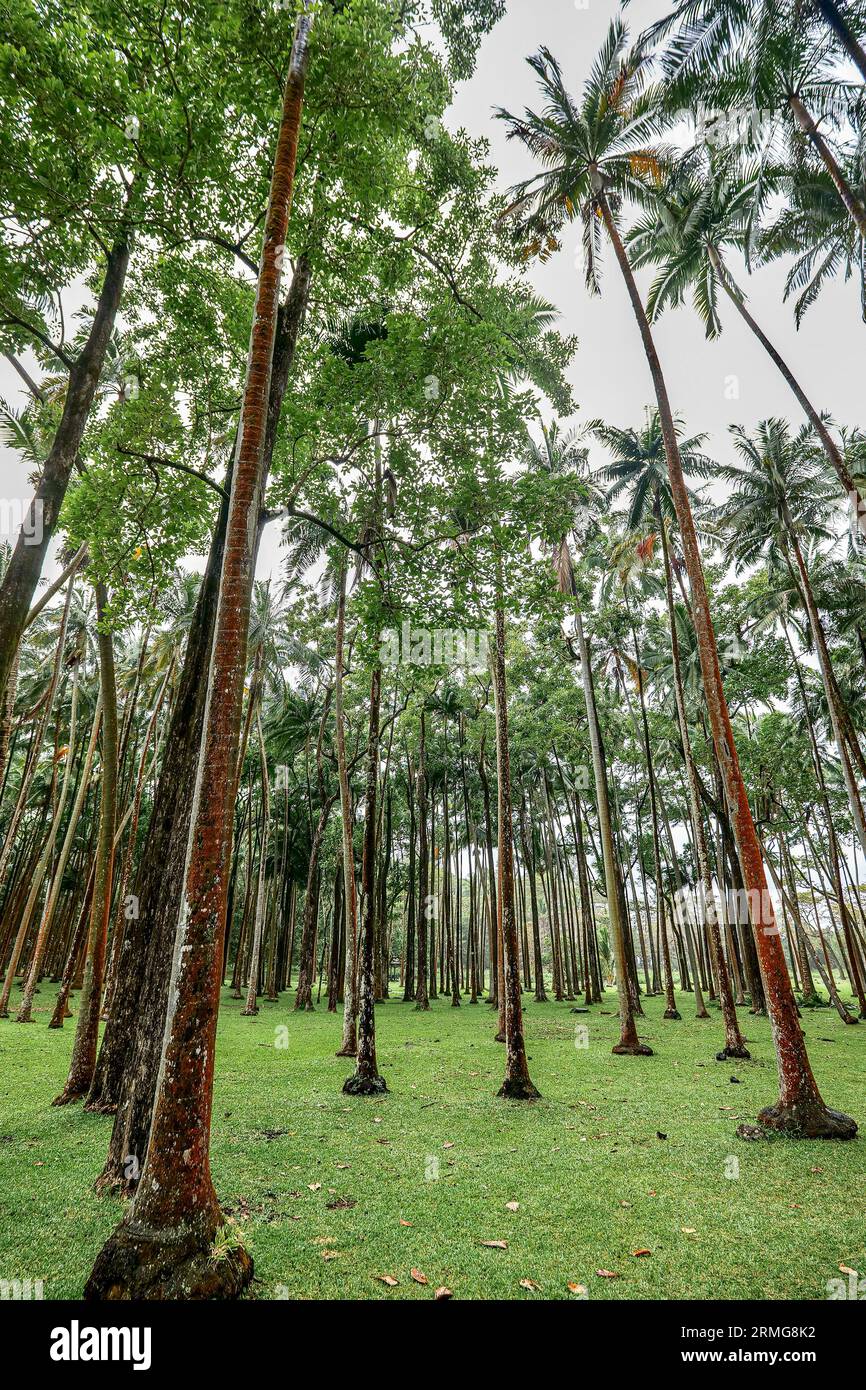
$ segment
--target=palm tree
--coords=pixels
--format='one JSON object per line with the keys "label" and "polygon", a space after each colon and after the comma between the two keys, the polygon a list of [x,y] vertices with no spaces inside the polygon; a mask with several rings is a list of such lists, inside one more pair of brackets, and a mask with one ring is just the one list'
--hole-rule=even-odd
{"label": "palm tree", "polygon": [[[703,566],[679,449],[675,421],[652,332],[615,218],[624,198],[646,199],[647,176],[659,176],[667,161],[664,152],[646,145],[659,125],[658,93],[646,87],[646,62],[642,53],[626,53],[626,29],[616,20],[610,30],[578,106],[567,93],[558,64],[547,51],[531,60],[547,102],[542,116],[529,112],[522,120],[506,115],[510,135],[522,139],[544,164],[544,171],[515,190],[513,209],[528,229],[553,240],[556,231],[579,210],[593,250],[600,250],[594,230],[601,221],[608,234],[636,318],[655,391],[673,501],[679,525],[713,739],[728,798],[773,1025],[780,1084],[779,1102],[761,1111],[758,1124],[799,1136],[854,1137],[856,1121],[825,1106],[812,1072],[797,1015],[797,1009],[769,895],[760,846],[747,797],[723,686]],[[597,286],[594,255],[587,264],[589,284]]]}
{"label": "palm tree", "polygon": [[634,267],[655,264],[660,268],[647,299],[647,314],[653,323],[666,307],[681,303],[688,289],[692,290],[694,304],[704,323],[707,337],[713,340],[721,331],[716,292],[720,286],[784,378],[813,428],[866,536],[866,509],[847,461],[818,410],[811,403],[790,368],[748,309],[745,297],[723,256],[727,248],[749,254],[754,208],[768,189],[763,171],[756,167],[737,175],[702,160],[698,167],[679,170],[668,191],[659,195],[655,207],[639,218],[626,238]]}
{"label": "palm tree", "polygon": [[747,117],[756,112],[785,110],[790,122],[787,133],[797,159],[804,139],[823,163],[846,210],[862,235],[866,234],[866,208],[852,188],[821,126],[825,121],[845,121],[862,95],[860,86],[839,78],[832,36],[809,25],[800,6],[772,0],[682,0],[674,11],[649,29],[640,42],[647,45],[673,34],[660,56],[669,84],[666,96],[670,109],[693,110],[701,102],[724,113],[739,110]]}
{"label": "palm tree", "polygon": [[552,558],[560,592],[571,600],[569,605],[574,621],[592,757],[608,912],[615,954],[621,1037],[613,1052],[630,1055],[651,1055],[651,1049],[640,1043],[636,1029],[630,984],[626,926],[622,918],[617,864],[605,757],[590,663],[589,650],[584,631],[569,543],[574,528],[582,525],[600,501],[599,494],[586,477],[586,450],[578,445],[574,432],[562,434],[556,424],[542,428],[542,445],[530,439],[526,452],[528,468],[536,474],[552,481],[558,494],[565,483],[571,483],[579,498],[580,516],[561,511],[552,539]]}
{"label": "palm tree", "polygon": [[752,436],[741,427],[731,429],[740,463],[720,466],[717,474],[734,489],[721,510],[721,519],[730,529],[734,552],[743,564],[750,564],[762,556],[782,558],[805,607],[821,673],[833,734],[843,771],[851,812],[860,842],[866,854],[866,818],[852,763],[864,772],[864,761],[858,740],[836,680],[824,628],[816,602],[804,548],[806,541],[832,537],[825,524],[832,503],[810,432],[805,428],[794,436],[784,421],[772,419],[761,422]]}
{"label": "palm tree", "polygon": [[[825,168],[811,165],[804,166],[788,191],[788,202],[758,235],[758,245],[763,259],[784,256],[791,261],[786,273],[785,300],[796,293],[794,308],[796,324],[799,328],[806,311],[815,301],[827,281],[840,271],[845,279],[856,275],[860,286],[861,317],[866,321],[866,241],[839,201],[835,187]],[[859,200],[866,205],[866,164],[863,147],[864,135],[861,131],[859,146],[844,162],[845,173]]]}
{"label": "palm tree", "polygon": [[262,466],[271,365],[276,334],[282,255],[285,246],[299,139],[312,16],[305,11],[296,22],[272,172],[232,487],[207,700],[187,855],[186,878],[150,1141],[136,1196],[125,1217],[98,1256],[87,1285],[88,1296],[235,1297],[252,1278],[252,1259],[240,1245],[215,1264],[212,1257],[213,1239],[224,1221],[208,1166],[217,1015],[219,1004],[247,638],[259,516],[265,480]]}

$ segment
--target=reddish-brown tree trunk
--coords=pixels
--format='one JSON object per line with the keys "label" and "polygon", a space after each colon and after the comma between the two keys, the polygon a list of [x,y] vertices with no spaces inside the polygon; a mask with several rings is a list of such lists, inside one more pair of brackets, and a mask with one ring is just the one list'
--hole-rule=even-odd
{"label": "reddish-brown tree trunk", "polygon": [[179,921],[150,1143],[136,1196],[128,1214],[99,1254],[86,1288],[86,1296],[100,1298],[224,1297],[237,1295],[252,1277],[252,1260],[240,1245],[215,1262],[211,1246],[223,1219],[210,1174],[209,1147],[216,1028],[223,961],[223,946],[251,594],[264,486],[265,437],[280,281],[296,162],[309,51],[310,14],[297,19],[271,182],[232,486],[204,723],[187,854],[184,897]]}
{"label": "reddish-brown tree trunk", "polygon": [[[858,1128],[853,1118],[828,1108],[822,1099],[810,1065],[767,884],[761,852],[740,767],[720,671],[717,648],[697,537],[679,452],[675,424],[660,363],[644,308],[621,240],[604,194],[599,196],[599,206],[619,264],[639,328],[656,395],[672,493],[682,541],[705,694],[713,740],[725,788],[749,902],[751,922],[766,991],[779,1072],[780,1094],[778,1101],[760,1112],[758,1125],[803,1137],[853,1138]],[[739,1134],[751,1138],[750,1126],[740,1126]]]}

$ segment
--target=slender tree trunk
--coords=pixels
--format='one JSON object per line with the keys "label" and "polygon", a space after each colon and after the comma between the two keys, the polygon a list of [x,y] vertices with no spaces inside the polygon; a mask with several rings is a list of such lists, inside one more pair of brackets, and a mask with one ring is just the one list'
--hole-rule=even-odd
{"label": "slender tree trunk", "polygon": [[299,959],[298,980],[294,1010],[313,1011],[312,993],[315,971],[316,940],[319,897],[316,887],[318,880],[321,848],[333,800],[327,799],[321,808],[313,834],[307,880]]}
{"label": "slender tree trunk", "polygon": [[357,1052],[358,976],[358,928],[356,887],[354,865],[352,800],[347,768],[343,695],[347,562],[344,557],[341,562],[336,631],[335,676],[335,734],[340,794],[345,934],[344,1007],[342,1040],[337,1056],[355,1056]]}
{"label": "slender tree trunk", "polygon": [[259,746],[262,788],[262,829],[257,890],[256,897],[254,933],[246,1003],[241,1015],[250,1016],[258,1014],[257,996],[258,992],[262,941],[267,901],[266,874],[269,844],[270,790],[264,741],[261,724],[260,709],[255,714]]}
{"label": "slender tree trunk", "polygon": [[540,1003],[548,1002],[544,982],[537,894],[535,858],[531,845],[531,829],[527,822],[525,796],[521,800],[520,820],[523,855],[529,885],[534,963],[535,985],[535,1002]]}
{"label": "slender tree trunk", "polygon": [[500,603],[496,608],[495,622],[496,636],[493,672],[497,750],[499,846],[504,987],[506,1059],[505,1078],[498,1094],[512,1099],[535,1100],[540,1095],[529,1076],[523,1029],[518,933],[514,905],[514,863],[507,702],[504,613]]}
{"label": "slender tree trunk", "polygon": [[270,380],[279,302],[280,268],[285,246],[309,54],[310,14],[303,13],[296,24],[264,229],[263,246],[232,487],[202,740],[193,801],[183,901],[179,922],[150,1142],[136,1197],[126,1217],[100,1252],[85,1291],[87,1297],[221,1297],[237,1295],[252,1276],[252,1261],[242,1247],[233,1247],[220,1262],[212,1259],[212,1244],[223,1219],[210,1174],[209,1148],[216,1028],[222,969],[227,895],[251,593],[264,485],[264,455]]}
{"label": "slender tree trunk", "polygon": [[[779,1074],[780,1094],[777,1103],[759,1112],[759,1127],[778,1129],[793,1136],[851,1138],[858,1132],[854,1119],[828,1108],[822,1099],[810,1065],[766,880],[761,852],[740,767],[723,686],[703,567],[680,457],[673,415],[652,334],[626,253],[603,193],[598,202],[636,317],[655,390],[674,504],[681,534],[704,687],[716,755],[720,765],[750,905],[750,914],[768,1001]],[[740,1126],[741,1137],[753,1137],[752,1127]]]}
{"label": "slender tree trunk", "polygon": [[725,1032],[725,1047],[718,1056],[746,1059],[750,1057],[740,1030],[719,931],[717,905],[710,867],[695,765],[692,753],[686,713],[678,635],[676,628],[669,543],[664,517],[660,517],[666,581],[666,597],[671,636],[676,703],[689,792],[689,804],[703,896],[705,924],[710,943],[715,974],[718,982]]}
{"label": "slender tree trunk", "polygon": [[[632,626],[632,636],[634,644],[641,717],[641,725],[648,779],[656,890],[657,928],[662,949],[662,959],[666,1006],[663,1016],[664,1020],[679,1020],[681,1016],[676,1006],[671,966],[661,871],[661,858],[658,816],[657,793],[643,686],[643,678],[636,638]],[[672,643],[676,641],[672,620]],[[678,654],[674,652],[675,669]]]}
{"label": "slender tree trunk", "polygon": [[382,668],[377,662],[371,675],[362,869],[362,898],[364,907],[360,949],[360,986],[357,1061],[355,1073],[344,1082],[343,1093],[354,1095],[380,1094],[387,1091],[386,1083],[378,1072],[375,1041],[375,996],[374,963],[376,916],[376,855],[377,799],[379,772],[379,723]]}
{"label": "slender tree trunk", "polygon": [[[640,1043],[635,1024],[629,988],[628,969],[624,924],[620,915],[619,889],[607,783],[607,776],[589,660],[589,654],[580,611],[575,600],[574,613],[582,682],[592,757],[610,928],[616,965],[621,1035],[620,1042],[612,1048],[614,1053],[632,1055],[652,1055],[652,1049]],[[567,547],[563,542],[558,559],[561,589],[574,595],[574,582]]]}
{"label": "slender tree trunk", "polygon": [[411,759],[407,754],[407,807],[409,819],[408,835],[409,841],[408,874],[406,902],[405,940],[403,981],[404,987],[403,1002],[412,1002],[415,998],[415,951],[417,902],[416,898],[417,848],[415,792],[415,776]]}
{"label": "slender tree trunk", "polygon": [[427,948],[429,913],[429,891],[428,871],[429,867],[427,790],[425,729],[425,715],[423,705],[420,712],[419,750],[417,773],[417,797],[419,833],[418,854],[417,962],[417,981],[415,993],[415,1011],[425,1011],[429,1009],[427,978]]}

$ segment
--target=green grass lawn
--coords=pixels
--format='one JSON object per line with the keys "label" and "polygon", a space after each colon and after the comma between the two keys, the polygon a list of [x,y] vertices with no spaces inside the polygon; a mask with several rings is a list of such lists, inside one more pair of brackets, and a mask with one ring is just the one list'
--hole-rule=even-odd
{"label": "green grass lawn", "polygon": [[[220,1018],[212,1160],[218,1194],[242,1228],[255,1260],[254,1298],[429,1298],[443,1284],[458,1298],[570,1298],[569,1283],[585,1286],[589,1299],[672,1298],[822,1299],[841,1262],[866,1274],[866,1178],[863,1142],[739,1142],[733,1131],[778,1094],[768,1022],[741,1015],[754,1060],[738,1064],[713,1060],[722,1042],[721,1021],[695,1022],[691,996],[681,997],[682,1022],[662,1021],[663,1000],[648,999],[641,1033],[657,1054],[646,1059],[611,1056],[617,1033],[613,992],[604,1008],[574,1017],[567,1004],[525,1005],[530,1071],[544,1098],[534,1105],[498,1100],[504,1049],[494,1042],[491,1009],[436,1002],[426,1016],[394,999],[378,1009],[379,1061],[390,1095],[350,1101],[340,1090],[352,1064],[335,1056],[341,1021],[324,1010],[295,1016],[288,997],[247,1019],[226,995]],[[112,1119],[48,1104],[66,1078],[73,1020],[59,1033],[45,1027],[54,992],[42,989],[35,1027],[0,1023],[0,1278],[44,1278],[46,1297],[78,1297],[94,1256],[123,1209],[119,1199],[94,1195],[91,1185],[102,1164]],[[810,1052],[826,1100],[866,1123],[866,1026],[844,1028],[833,1010],[803,1014]],[[575,1046],[576,1025],[588,1026],[589,1047]],[[428,1277],[428,1287],[411,1281],[413,1267]],[[507,1241],[507,1249],[485,1248],[482,1241]],[[399,1281],[394,1288],[376,1280],[383,1273]]]}

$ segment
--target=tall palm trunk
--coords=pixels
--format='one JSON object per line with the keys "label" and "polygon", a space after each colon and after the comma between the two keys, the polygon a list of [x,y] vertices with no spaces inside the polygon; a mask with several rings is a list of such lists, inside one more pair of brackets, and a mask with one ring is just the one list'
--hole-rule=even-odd
{"label": "tall palm trunk", "polygon": [[535,981],[535,1003],[548,1003],[544,982],[536,878],[536,864],[532,841],[532,830],[527,820],[525,795],[522,794],[519,819],[524,864],[529,885]]}
{"label": "tall palm trunk", "polygon": [[[377,927],[380,908],[377,886],[376,862],[380,828],[378,804],[380,756],[380,719],[382,676],[381,662],[376,658],[371,672],[361,882],[363,917],[359,947],[359,1002],[356,1070],[343,1085],[343,1093],[355,1095],[380,1094],[387,1091],[386,1081],[379,1073],[376,1054],[375,1023],[376,980],[375,976]],[[374,444],[374,480],[372,504],[373,525],[376,533],[381,534],[383,511],[383,481],[381,452],[377,439]],[[379,548],[373,545],[374,557]],[[391,746],[389,741],[388,760]]]}
{"label": "tall palm trunk", "polygon": [[496,916],[497,890],[494,864],[491,813],[491,801],[485,754],[484,743],[486,735],[482,734],[478,757],[478,769],[483,798],[485,833],[484,855],[487,880],[486,898],[489,933],[490,967],[490,994],[489,1001],[493,1006],[498,1006],[498,948]]}
{"label": "tall palm trunk", "polygon": [[299,957],[299,970],[294,1009],[310,1012],[314,1010],[312,994],[316,970],[316,949],[319,909],[320,859],[322,846],[334,798],[325,798],[323,802],[313,831],[307,877]]}
{"label": "tall palm trunk", "polygon": [[[730,810],[750,909],[750,916],[768,1001],[780,1083],[779,1101],[759,1112],[758,1125],[781,1130],[793,1136],[851,1138],[858,1132],[853,1118],[828,1108],[822,1099],[810,1065],[767,884],[760,847],[741,772],[722,680],[704,573],[666,385],[650,327],[626,253],[604,194],[599,194],[599,205],[627,290],[639,329],[656,395],[673,499],[681,534],[705,694],[715,749]],[[740,1126],[742,1137],[751,1137],[749,1126]]]}
{"label": "tall palm trunk", "polygon": [[240,1246],[215,1264],[211,1245],[223,1219],[208,1167],[217,1015],[219,1005],[239,740],[255,553],[265,480],[263,462],[269,389],[279,301],[280,269],[285,247],[309,55],[310,14],[303,13],[296,22],[271,183],[232,486],[202,740],[195,785],[182,906],[178,928],[150,1142],[136,1196],[125,1218],[100,1252],[85,1290],[88,1297],[236,1296],[252,1276],[252,1260]]}
{"label": "tall palm trunk", "polygon": [[632,637],[634,645],[641,718],[641,727],[649,790],[656,894],[657,930],[661,944],[663,973],[666,1002],[663,1018],[667,1020],[679,1020],[681,1016],[676,1006],[671,966],[667,927],[665,917],[665,902],[662,884],[660,842],[658,821],[657,788],[650,739],[639,651],[635,632],[632,624]]}
{"label": "tall palm trunk", "polygon": [[496,635],[493,672],[497,750],[499,848],[502,935],[500,943],[503,957],[506,1060],[505,1078],[498,1094],[512,1099],[533,1100],[540,1097],[529,1076],[523,1029],[519,945],[514,899],[514,869],[512,817],[505,652],[505,624],[502,606],[498,603],[495,618]]}
{"label": "tall palm trunk", "polygon": [[[580,610],[575,600],[574,613],[582,682],[593,765],[609,921],[615,958],[621,1034],[619,1043],[612,1049],[614,1053],[632,1055],[652,1055],[652,1049],[640,1043],[635,1025],[629,983],[628,961],[624,924],[621,916],[618,878],[608,792],[606,768],[586,640]],[[567,546],[563,541],[557,558],[560,587],[563,592],[574,594],[574,580]]]}
{"label": "tall palm trunk", "polygon": [[429,1009],[427,977],[427,950],[429,911],[429,874],[428,827],[425,712],[422,705],[420,713],[419,746],[417,773],[418,840],[417,969],[417,981],[415,993],[415,1011],[425,1011]]}
{"label": "tall palm trunk", "polygon": [[358,933],[357,900],[354,866],[352,803],[347,767],[345,736],[345,718],[343,697],[347,562],[345,558],[341,561],[336,631],[335,672],[335,735],[340,793],[345,932],[344,1009],[342,1041],[337,1056],[355,1056],[357,1051],[358,977]]}
{"label": "tall palm trunk", "polygon": [[259,982],[262,942],[267,903],[266,872],[269,843],[270,799],[270,786],[260,712],[257,707],[255,716],[259,747],[262,788],[262,829],[256,899],[254,928],[247,996],[242,1015],[251,1016],[258,1013],[257,997]]}
{"label": "tall palm trunk", "polygon": [[705,921],[719,993],[725,1031],[724,1055],[744,1059],[750,1056],[740,1030],[729,976],[720,937],[718,909],[711,871],[700,801],[696,769],[692,752],[686,715],[679,642],[676,626],[669,545],[665,520],[660,517],[666,585],[666,599],[671,638],[676,703],[680,734],[686,766],[690,813],[702,887]]}
{"label": "tall palm trunk", "polygon": [[370,690],[362,875],[363,920],[361,934],[359,972],[360,979],[357,1060],[355,1073],[344,1082],[343,1090],[345,1094],[360,1095],[380,1094],[387,1091],[387,1085],[378,1071],[375,1041],[375,988],[374,971],[376,916],[376,857],[381,685],[382,669],[378,661],[372,670]]}

